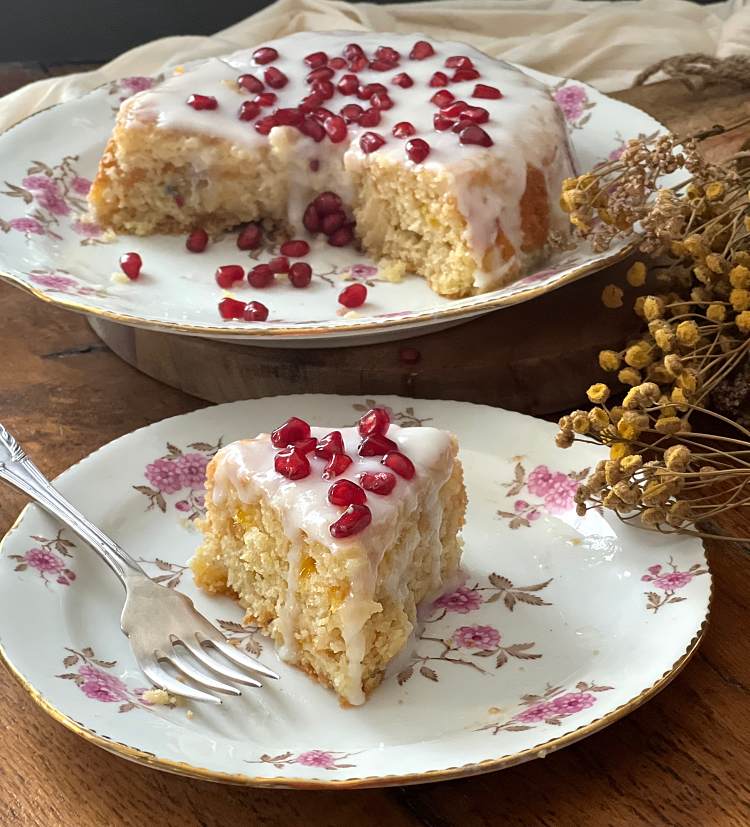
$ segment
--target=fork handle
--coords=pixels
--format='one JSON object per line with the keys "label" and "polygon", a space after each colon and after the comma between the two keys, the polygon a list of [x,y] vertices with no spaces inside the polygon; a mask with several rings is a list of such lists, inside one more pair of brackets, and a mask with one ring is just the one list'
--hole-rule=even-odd
{"label": "fork handle", "polygon": [[[25,453],[15,438],[0,423],[0,478],[8,482],[31,498],[48,512],[60,520],[96,551],[125,585],[128,574],[144,574],[142,568],[116,543],[88,520],[64,498]],[[2,457],[4,447],[7,457]]]}

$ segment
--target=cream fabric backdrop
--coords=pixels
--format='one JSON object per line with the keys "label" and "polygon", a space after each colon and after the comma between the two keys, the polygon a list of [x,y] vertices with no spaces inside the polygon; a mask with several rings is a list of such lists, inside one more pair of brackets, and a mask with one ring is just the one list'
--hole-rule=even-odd
{"label": "cream fabric backdrop", "polygon": [[394,5],[353,4],[336,0],[279,0],[271,6],[212,37],[178,36],[160,39],[128,51],[96,71],[40,81],[0,99],[0,130],[34,111],[75,96],[118,77],[153,74],[190,59],[220,54],[296,31],[335,29],[422,32],[433,37],[468,41],[488,53],[556,75],[574,77],[609,92],[629,86],[640,69],[663,58],[687,52],[700,52],[722,56],[735,53],[750,53],[750,0],[732,0],[703,7],[685,0],[623,0],[619,2],[584,0],[438,0]]}

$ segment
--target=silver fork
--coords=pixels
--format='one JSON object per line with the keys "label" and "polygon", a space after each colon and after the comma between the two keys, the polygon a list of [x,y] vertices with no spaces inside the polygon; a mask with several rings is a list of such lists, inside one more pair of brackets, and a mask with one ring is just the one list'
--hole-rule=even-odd
{"label": "silver fork", "polygon": [[[195,660],[209,672],[238,683],[259,688],[261,683],[235,666],[278,680],[276,672],[229,644],[220,631],[196,610],[190,598],[151,580],[133,558],[76,510],[53,486],[27,456],[15,438],[0,423],[0,477],[29,496],[47,511],[66,525],[97,552],[118,577],[127,591],[121,618],[121,629],[128,638],[139,667],[154,685],[172,694],[196,700],[221,703],[219,698],[178,679],[163,668],[165,662],[184,678],[204,688],[230,695],[241,695],[240,690],[215,678],[195,666]],[[2,457],[2,447],[7,451],[7,457]]]}

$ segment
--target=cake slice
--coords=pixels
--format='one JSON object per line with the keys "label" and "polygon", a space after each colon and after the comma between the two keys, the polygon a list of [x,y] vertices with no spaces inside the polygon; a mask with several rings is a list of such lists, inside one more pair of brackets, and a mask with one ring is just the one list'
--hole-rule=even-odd
{"label": "cake slice", "polygon": [[283,660],[297,666],[336,692],[343,703],[357,705],[381,682],[387,665],[403,647],[415,624],[418,603],[436,594],[456,575],[461,555],[460,529],[463,525],[466,499],[456,439],[448,432],[428,427],[403,428],[391,423],[386,409],[376,408],[364,415],[357,426],[335,430],[313,427],[295,416],[272,433],[232,443],[219,451],[208,466],[204,541],[191,562],[196,584],[212,593],[234,593],[246,612],[245,622],[257,625],[272,637]]}

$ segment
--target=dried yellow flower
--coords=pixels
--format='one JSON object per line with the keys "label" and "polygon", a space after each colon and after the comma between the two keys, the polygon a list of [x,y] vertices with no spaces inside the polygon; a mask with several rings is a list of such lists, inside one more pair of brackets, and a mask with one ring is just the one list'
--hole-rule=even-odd
{"label": "dried yellow flower", "polygon": [[732,260],[734,265],[741,265],[750,268],[750,252],[743,250],[737,250],[732,255]]}
{"label": "dried yellow flower", "polygon": [[673,240],[670,244],[670,253],[677,258],[683,258],[687,256],[687,251],[682,241],[677,240]]}
{"label": "dried yellow flower", "polygon": [[643,308],[645,300],[645,296],[638,296],[635,301],[633,307],[635,314],[644,319],[644,312]]}
{"label": "dried yellow flower", "polygon": [[643,309],[646,320],[650,321],[660,319],[663,317],[665,309],[665,304],[663,299],[657,296],[646,296],[644,302]]}
{"label": "dried yellow flower", "polygon": [[686,470],[692,456],[689,448],[684,445],[673,445],[664,452],[664,461],[667,469],[680,472]]}
{"label": "dried yellow flower", "polygon": [[686,188],[685,192],[688,198],[693,199],[700,199],[703,195],[703,189],[695,181],[691,181]]}
{"label": "dried yellow flower", "polygon": [[664,505],[668,500],[671,495],[670,490],[668,485],[662,482],[655,480],[651,480],[644,488],[642,496],[642,501],[644,505],[651,506],[657,506]]}
{"label": "dried yellow flower", "polygon": [[705,465],[700,468],[699,472],[699,476],[702,481],[706,481],[710,480],[714,476],[717,471],[717,469],[709,465]]}
{"label": "dried yellow flower", "polygon": [[623,290],[618,286],[614,284],[608,284],[603,290],[601,296],[601,300],[605,307],[612,309],[620,308],[623,304],[622,298],[623,296]]}
{"label": "dried yellow flower", "polygon": [[627,282],[633,287],[640,287],[645,284],[647,272],[644,262],[640,261],[637,261],[631,265],[626,274]]}
{"label": "dried yellow flower", "polygon": [[620,460],[632,453],[630,448],[627,443],[621,442],[614,442],[610,447],[610,456],[611,460]]}
{"label": "dried yellow flower", "polygon": [[746,310],[737,315],[735,318],[735,323],[739,331],[745,335],[750,334],[750,311]]}
{"label": "dried yellow flower", "polygon": [[678,376],[684,371],[684,366],[680,357],[674,354],[669,354],[664,357],[664,366],[669,373],[674,377]]}
{"label": "dried yellow flower", "polygon": [[612,491],[609,491],[602,500],[602,504],[608,509],[616,511],[629,511],[625,503]]}
{"label": "dried yellow flower", "polygon": [[715,253],[711,253],[706,257],[705,264],[713,273],[720,274],[725,273],[729,268],[728,262],[721,256]]}
{"label": "dried yellow flower", "polygon": [[735,288],[730,293],[729,299],[735,312],[741,312],[750,309],[750,293],[747,289]]}
{"label": "dried yellow flower", "polygon": [[578,516],[582,517],[586,516],[587,510],[586,504],[581,503],[576,504],[576,512]]}
{"label": "dried yellow flower", "polygon": [[706,249],[700,236],[696,234],[692,234],[684,239],[683,244],[689,255],[695,260],[703,260],[709,251]]}
{"label": "dried yellow flower", "polygon": [[730,271],[729,276],[730,285],[734,288],[742,289],[746,289],[750,288],[750,270],[747,266],[741,265],[736,266]]}
{"label": "dried yellow flower", "polygon": [[644,526],[650,528],[655,528],[664,522],[666,515],[663,508],[655,508],[648,508],[641,512],[640,519]]}
{"label": "dried yellow flower", "polygon": [[610,423],[610,419],[606,411],[599,407],[595,407],[588,412],[588,416],[590,424],[593,430],[600,431],[608,427]]}
{"label": "dried yellow flower", "polygon": [[575,213],[570,213],[570,222],[585,236],[590,231],[590,227],[583,219],[579,214]]}
{"label": "dried yellow flower", "polygon": [[691,510],[689,502],[682,500],[678,500],[669,507],[667,515],[667,522],[674,527],[679,527],[691,520]]}
{"label": "dried yellow flower", "polygon": [[643,460],[640,454],[630,455],[620,460],[620,465],[623,471],[629,475],[633,474],[641,468],[643,464]]}
{"label": "dried yellow flower", "polygon": [[564,430],[566,431],[561,431],[556,435],[555,440],[557,447],[562,448],[569,448],[573,444],[574,440],[574,435],[572,430]]}
{"label": "dried yellow flower", "polygon": [[615,495],[627,505],[632,505],[636,504],[640,496],[640,490],[637,485],[631,486],[626,480],[622,480],[613,486],[612,490]]}
{"label": "dried yellow flower", "polygon": [[588,388],[587,392],[587,396],[590,402],[594,404],[602,404],[607,401],[610,395],[610,389],[605,383],[595,383]]}
{"label": "dried yellow flower", "polygon": [[604,350],[599,353],[598,361],[601,368],[608,372],[613,372],[619,370],[621,363],[621,357],[617,352],[610,350]]}
{"label": "dried yellow flower", "polygon": [[685,346],[692,346],[696,344],[700,336],[699,328],[694,320],[686,320],[678,324],[676,330],[676,336],[679,343]]}
{"label": "dried yellow flower", "polygon": [[617,424],[624,413],[624,408],[621,406],[614,406],[609,410],[610,415],[610,419],[613,424]]}
{"label": "dried yellow flower", "polygon": [[562,190],[565,191],[577,188],[578,182],[578,178],[574,177],[565,178],[562,183]]}
{"label": "dried yellow flower", "polygon": [[676,379],[676,384],[688,393],[691,394],[695,392],[697,388],[697,377],[694,371],[686,368]]}
{"label": "dried yellow flower", "polygon": [[653,362],[652,346],[644,340],[641,340],[627,348],[625,352],[624,359],[627,365],[636,368],[642,368],[646,367]]}
{"label": "dried yellow flower", "polygon": [[571,430],[572,426],[571,415],[564,415],[558,419],[558,427],[562,430]]}
{"label": "dried yellow flower", "polygon": [[577,201],[576,192],[573,190],[568,190],[563,192],[560,198],[560,205],[562,210],[567,213],[571,213],[577,206]]}
{"label": "dried yellow flower", "polygon": [[627,367],[618,372],[618,380],[623,384],[635,386],[641,383],[641,376],[640,372],[631,367]]}
{"label": "dried yellow flower", "polygon": [[670,396],[671,400],[678,410],[683,411],[687,410],[688,406],[688,400],[683,389],[679,387],[676,387],[672,389]]}
{"label": "dried yellow flower", "polygon": [[589,431],[590,423],[588,415],[583,412],[578,412],[572,416],[572,428],[575,433],[580,434],[585,434]]}
{"label": "dried yellow flower", "polygon": [[683,424],[681,419],[677,417],[659,417],[654,424],[654,428],[661,434],[673,434],[679,432],[682,428]]}
{"label": "dried yellow flower", "polygon": [[715,181],[708,184],[705,189],[706,198],[710,201],[716,201],[720,199],[724,196],[726,189],[725,184],[722,182]]}
{"label": "dried yellow flower", "polygon": [[673,383],[673,378],[670,372],[666,369],[662,363],[656,363],[649,366],[647,370],[647,380],[660,385]]}
{"label": "dried yellow flower", "polygon": [[724,321],[726,317],[726,307],[723,303],[717,302],[712,302],[706,310],[706,315],[709,320],[716,323],[720,323]]}

